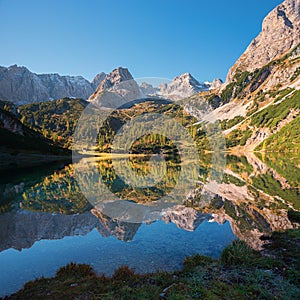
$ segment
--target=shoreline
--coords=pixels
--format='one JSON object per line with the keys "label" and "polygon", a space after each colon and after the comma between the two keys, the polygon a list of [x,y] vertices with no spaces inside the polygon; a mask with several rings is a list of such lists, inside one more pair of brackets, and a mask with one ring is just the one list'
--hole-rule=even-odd
{"label": "shoreline", "polygon": [[[172,272],[159,272],[147,274],[137,274],[127,266],[123,266],[116,270],[113,276],[97,275],[89,265],[71,263],[59,269],[53,278],[42,278],[26,283],[24,288],[13,294],[7,296],[3,299],[95,299],[207,299],[275,299],[288,299],[300,297],[300,255],[296,250],[300,245],[300,228],[288,230],[284,232],[274,232],[269,236],[261,237],[269,242],[262,251],[255,251],[240,240],[236,240],[224,249],[219,260],[197,254],[185,259],[183,270]],[[300,213],[294,212],[290,214],[291,221],[299,223],[300,219]]]}

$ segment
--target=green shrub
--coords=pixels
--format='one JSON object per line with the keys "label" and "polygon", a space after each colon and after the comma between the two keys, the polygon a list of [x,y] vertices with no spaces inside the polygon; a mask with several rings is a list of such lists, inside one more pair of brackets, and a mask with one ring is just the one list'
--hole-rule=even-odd
{"label": "green shrub", "polygon": [[70,263],[69,264],[61,268],[57,271],[56,275],[60,277],[81,277],[92,276],[96,276],[96,275],[92,267],[86,264],[82,264]]}
{"label": "green shrub", "polygon": [[255,149],[257,151],[263,150],[267,152],[300,152],[300,134],[299,136],[300,128],[300,116],[297,116],[293,121],[287,124],[279,131],[272,135],[268,138]]}
{"label": "green shrub", "polygon": [[222,120],[220,125],[222,130],[225,130],[230,128],[243,121],[244,119],[244,117],[242,116],[237,116],[232,119],[228,119]]}
{"label": "green shrub", "polygon": [[228,148],[234,147],[240,145],[240,146],[244,146],[249,138],[251,137],[252,133],[253,132],[249,129],[243,130],[237,129],[233,131],[226,137],[226,144]]}
{"label": "green shrub", "polygon": [[183,264],[184,264],[185,271],[193,268],[197,266],[205,266],[212,263],[214,261],[211,257],[205,256],[199,254],[195,254],[197,255],[190,256],[185,259]]}
{"label": "green shrub", "polygon": [[258,254],[252,249],[243,241],[239,240],[234,240],[232,244],[226,247],[223,251],[220,258],[222,263],[226,265],[234,266],[243,265],[251,265],[253,262],[254,256],[255,258]]}
{"label": "green shrub", "polygon": [[288,212],[288,217],[291,222],[295,222],[300,223],[300,212],[298,211],[294,211],[296,210],[289,209]]}
{"label": "green shrub", "polygon": [[[286,99],[282,102],[278,104],[273,104],[258,112],[253,115],[251,121],[250,126],[273,128],[277,126],[279,122],[285,119],[289,114],[291,109],[300,109],[300,91],[296,91],[293,95]],[[284,93],[278,97],[283,97],[289,91],[283,91]]]}

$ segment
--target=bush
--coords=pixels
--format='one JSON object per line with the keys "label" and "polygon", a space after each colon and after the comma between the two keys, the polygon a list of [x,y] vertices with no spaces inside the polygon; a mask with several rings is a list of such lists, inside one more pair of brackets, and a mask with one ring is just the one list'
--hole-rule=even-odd
{"label": "bush", "polygon": [[298,211],[294,211],[296,210],[289,209],[288,212],[288,217],[291,222],[295,222],[300,223],[300,212]]}
{"label": "bush", "polygon": [[60,277],[82,277],[91,276],[96,277],[96,275],[92,267],[86,264],[81,264],[71,263],[61,268],[57,271],[56,275]]}
{"label": "bush", "polygon": [[134,277],[136,276],[133,270],[131,269],[127,266],[120,266],[115,272],[112,278],[113,280],[120,281],[129,281]]}
{"label": "bush", "polygon": [[195,268],[193,267],[200,266],[204,266],[212,263],[213,261],[214,260],[210,257],[205,256],[197,254],[196,255],[190,256],[185,259],[183,265],[184,263],[184,266],[185,270]]}
{"label": "bush", "polygon": [[253,260],[258,254],[252,249],[243,241],[239,240],[234,240],[232,244],[226,247],[223,251],[220,258],[222,263],[226,265],[234,266],[241,265],[251,265]]}

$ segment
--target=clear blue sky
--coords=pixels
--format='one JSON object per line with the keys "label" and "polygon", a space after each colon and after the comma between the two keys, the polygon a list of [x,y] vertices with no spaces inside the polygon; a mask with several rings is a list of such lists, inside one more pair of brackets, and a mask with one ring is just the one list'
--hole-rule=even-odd
{"label": "clear blue sky", "polygon": [[191,0],[61,0],[0,0],[0,65],[7,66],[14,64],[23,65],[37,73],[56,73],[74,75],[82,75],[90,81],[100,71],[109,72],[116,67],[121,66],[128,67],[134,77],[160,77],[171,78],[188,71],[200,81],[211,80],[216,77],[225,79],[228,69],[242,53],[254,37],[260,32],[262,21],[266,14],[283,0],[253,0],[249,1],[237,0],[217,0],[213,1]]}

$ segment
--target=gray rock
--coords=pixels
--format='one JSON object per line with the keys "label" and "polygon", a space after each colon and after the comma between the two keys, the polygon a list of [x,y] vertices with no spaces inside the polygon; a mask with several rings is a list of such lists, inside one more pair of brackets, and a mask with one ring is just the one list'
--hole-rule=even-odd
{"label": "gray rock", "polygon": [[140,86],[141,91],[146,95],[157,95],[159,91],[159,88],[153,87],[152,85],[145,82],[143,82]]}
{"label": "gray rock", "polygon": [[210,86],[210,84],[202,84],[197,81],[190,73],[185,73],[181,75],[174,78],[171,82],[167,83],[163,83],[157,87],[154,87],[150,84],[144,82],[139,86],[144,94],[150,96],[154,96],[169,99],[175,101],[190,97],[191,96],[202,91],[207,90]]}
{"label": "gray rock", "polygon": [[210,83],[208,83],[209,87],[210,91],[211,90],[221,87],[223,85],[223,81],[221,79],[217,78],[215,79]]}
{"label": "gray rock", "polygon": [[267,64],[271,61],[280,57],[295,47],[300,43],[300,0],[285,0],[267,15],[263,22],[261,33],[252,41],[246,50],[230,70],[227,77],[226,83],[230,83],[233,79],[238,69],[242,71],[253,71],[258,68],[260,68]]}
{"label": "gray rock", "polygon": [[120,67],[115,69],[110,73],[106,75],[97,88],[95,92],[89,97],[89,101],[96,104],[101,107],[114,108],[122,105],[128,101],[131,101],[143,98],[144,95],[136,82],[127,68]]}
{"label": "gray rock", "polygon": [[5,67],[0,67],[0,99],[13,102],[17,104],[22,104],[53,99],[59,99],[65,97],[73,97],[87,99],[94,90],[92,84],[81,76],[61,76],[58,74],[36,74],[31,72],[25,67],[21,67],[14,65],[7,68]]}
{"label": "gray rock", "polygon": [[106,75],[104,72],[100,72],[102,73],[98,73],[94,78],[91,83],[93,87],[94,91],[96,90],[99,85],[104,79]]}
{"label": "gray rock", "polygon": [[160,91],[160,95],[164,97],[175,101],[189,97],[197,93],[207,89],[207,86],[204,85],[199,83],[190,73],[185,73],[181,75],[176,77],[168,84],[163,84],[159,86]]}

